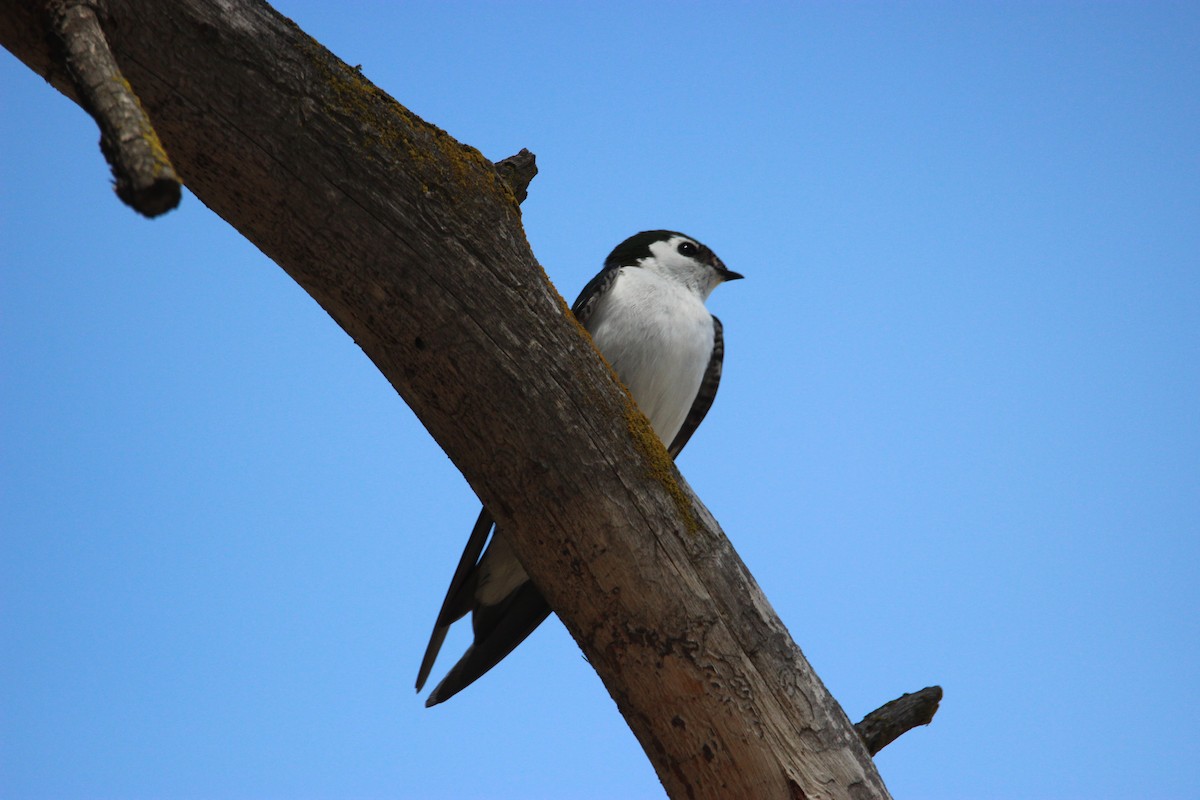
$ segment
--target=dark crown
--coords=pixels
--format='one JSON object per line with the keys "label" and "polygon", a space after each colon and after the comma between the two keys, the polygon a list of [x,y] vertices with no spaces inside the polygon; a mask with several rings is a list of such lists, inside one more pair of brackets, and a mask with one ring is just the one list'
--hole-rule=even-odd
{"label": "dark crown", "polygon": [[675,236],[687,236],[678,232],[666,230],[651,230],[638,233],[628,238],[616,247],[605,260],[605,267],[622,266],[636,266],[640,258],[651,256],[650,245],[655,242],[668,240]]}

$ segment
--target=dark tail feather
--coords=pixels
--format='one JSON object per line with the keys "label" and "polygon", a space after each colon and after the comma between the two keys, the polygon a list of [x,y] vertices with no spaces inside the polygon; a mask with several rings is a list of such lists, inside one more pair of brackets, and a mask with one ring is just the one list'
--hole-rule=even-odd
{"label": "dark tail feather", "polygon": [[488,630],[476,629],[476,640],[432,692],[425,704],[429,708],[448,699],[479,678],[506,656],[543,622],[550,613],[550,608],[532,582],[527,582],[513,592],[508,599],[494,610],[495,626]]}
{"label": "dark tail feather", "polygon": [[440,610],[420,667],[416,682],[416,689],[419,693],[427,680],[450,625],[470,611],[473,601],[475,570],[494,522],[487,510],[482,508],[459,562]]}

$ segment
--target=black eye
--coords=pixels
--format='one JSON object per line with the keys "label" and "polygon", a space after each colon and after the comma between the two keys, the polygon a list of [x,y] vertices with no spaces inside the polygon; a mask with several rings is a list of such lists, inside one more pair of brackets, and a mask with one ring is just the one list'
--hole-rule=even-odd
{"label": "black eye", "polygon": [[690,256],[695,256],[698,252],[698,248],[695,243],[688,241],[683,241],[677,246],[677,250],[681,255]]}

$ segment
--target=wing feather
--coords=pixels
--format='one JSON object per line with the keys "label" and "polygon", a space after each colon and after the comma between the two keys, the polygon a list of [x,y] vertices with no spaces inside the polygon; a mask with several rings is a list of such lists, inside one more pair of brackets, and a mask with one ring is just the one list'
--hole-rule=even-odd
{"label": "wing feather", "polygon": [[487,509],[483,507],[476,521],[452,579],[438,616],[421,664],[416,682],[416,688],[418,692],[423,688],[451,624],[470,612],[474,603],[474,595],[478,572],[478,564],[494,522]]}
{"label": "wing feather", "polygon": [[713,315],[714,340],[712,353],[698,392],[681,428],[668,447],[668,451],[672,458],[676,458],[706,416],[714,401],[721,378],[724,352],[723,335],[723,325],[717,317]]}
{"label": "wing feather", "polygon": [[586,328],[591,317],[600,300],[612,286],[618,275],[621,265],[615,262],[607,265],[587,283],[572,306],[572,311],[579,323]]}

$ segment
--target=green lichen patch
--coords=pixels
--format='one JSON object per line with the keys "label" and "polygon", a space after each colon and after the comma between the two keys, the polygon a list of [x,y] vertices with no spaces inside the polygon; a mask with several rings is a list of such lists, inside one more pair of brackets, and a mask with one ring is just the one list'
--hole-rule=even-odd
{"label": "green lichen patch", "polygon": [[153,160],[153,176],[156,180],[166,175],[172,179],[177,180],[172,164],[152,124],[141,103],[140,99],[125,78],[118,74],[112,78],[120,84],[126,94],[134,99],[140,113],[139,121],[139,133]]}
{"label": "green lichen patch", "polygon": [[673,460],[647,418],[638,407],[634,398],[605,357],[594,345],[588,332],[565,305],[565,299],[563,303],[568,318],[598,355],[622,391],[624,403],[621,412],[631,438],[647,464],[647,476],[662,486],[672,499],[688,533],[693,534],[699,532],[701,526],[689,498],[676,478],[676,471]]}
{"label": "green lichen patch", "polygon": [[476,149],[458,141],[443,130],[423,120],[364,77],[360,71],[347,65],[314,40],[305,36],[300,46],[328,92],[328,99],[334,111],[352,119],[365,137],[361,143],[367,155],[387,162],[408,161],[420,174],[421,185],[433,188],[453,182],[459,190],[473,193],[482,192],[512,197],[512,191],[498,176],[492,164]]}
{"label": "green lichen patch", "polygon": [[647,471],[648,477],[659,483],[669,494],[689,534],[697,534],[700,529],[700,524],[694,512],[691,502],[676,478],[675,466],[666,448],[656,434],[645,416],[636,405],[631,395],[626,391],[626,402],[624,413],[627,428],[637,447],[644,457],[648,465]]}

